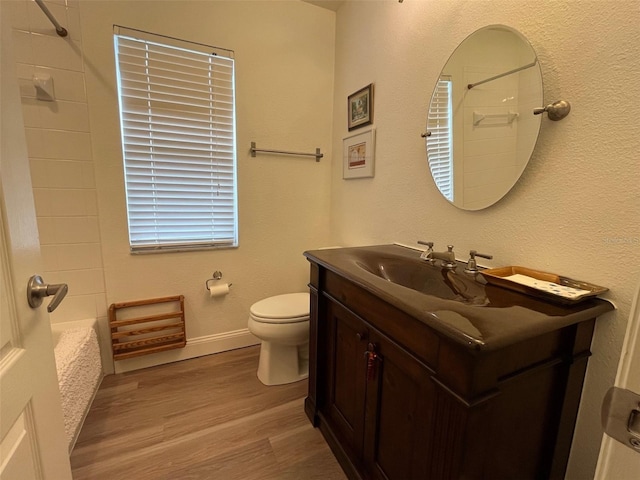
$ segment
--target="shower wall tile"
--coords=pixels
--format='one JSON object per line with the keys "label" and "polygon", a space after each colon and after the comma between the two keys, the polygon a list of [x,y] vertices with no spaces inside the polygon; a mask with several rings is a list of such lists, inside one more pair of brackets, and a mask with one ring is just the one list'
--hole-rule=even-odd
{"label": "shower wall tile", "polygon": [[105,318],[105,324],[108,316],[108,311],[106,294],[102,293],[103,294],[98,294],[94,295],[95,304],[96,308],[96,313],[99,318]]}
{"label": "shower wall tile", "polygon": [[[47,156],[43,141],[43,133],[42,129],[36,128],[25,128],[26,137],[28,154],[30,158],[44,158]],[[33,176],[33,169],[32,174]]]}
{"label": "shower wall tile", "polygon": [[24,31],[14,30],[13,35],[14,52],[16,63],[34,64],[32,42],[30,33]]}
{"label": "shower wall tile", "polygon": [[100,242],[100,235],[97,217],[52,217],[55,221],[55,233],[56,243],[61,244],[88,243],[96,243]]}
{"label": "shower wall tile", "polygon": [[[44,159],[31,157],[30,159],[32,186],[36,188],[71,189],[82,189],[95,191],[95,184],[94,167],[92,162],[67,160]],[[89,196],[84,200],[93,202],[93,196]],[[94,212],[93,207],[89,212]],[[89,213],[90,216],[96,213]]]}
{"label": "shower wall tile", "polygon": [[39,217],[52,217],[54,211],[51,204],[51,190],[48,188],[33,188],[34,204],[35,204],[36,214]]}
{"label": "shower wall tile", "polygon": [[55,245],[41,245],[41,257],[43,265],[43,271],[46,273],[60,271],[59,265],[58,258]]}
{"label": "shower wall tile", "polygon": [[89,217],[97,215],[97,202],[96,195],[94,190],[80,189],[48,189],[47,200],[50,206],[49,215],[54,216],[77,217]]}
{"label": "shower wall tile", "polygon": [[40,188],[45,188],[49,186],[49,179],[47,171],[48,165],[48,161],[43,159],[30,158],[30,169],[32,185],[33,189]]}
{"label": "shower wall tile", "polygon": [[56,225],[54,219],[51,217],[47,217],[37,216],[37,221],[39,236],[40,243],[41,247],[45,245],[53,245],[57,243],[56,232]]}
{"label": "shower wall tile", "polygon": [[[50,75],[54,80],[54,89],[56,100],[78,102],[87,102],[85,87],[84,73],[48,67],[35,67],[33,73],[27,78],[31,81],[33,74],[42,75]],[[33,96],[35,96],[35,87],[32,86],[33,90]]]}
{"label": "shower wall tile", "polygon": [[50,215],[56,214],[56,216],[77,217],[85,217],[92,214],[85,202],[84,190],[76,189],[50,189],[48,197],[50,204],[51,211]]}
{"label": "shower wall tile", "polygon": [[77,41],[72,39],[55,36],[33,34],[32,37],[34,64],[41,66],[53,67],[75,71],[83,71],[81,44]]}
{"label": "shower wall tile", "polygon": [[82,167],[84,162],[60,160],[49,159],[45,161],[47,171],[48,183],[51,188],[63,189],[66,188],[71,189],[84,188],[83,171]]}
{"label": "shower wall tile", "polygon": [[[101,318],[106,324],[107,311],[101,241],[98,218],[97,197],[84,71],[79,9],[78,1],[71,0],[46,0],[47,7],[69,34],[64,38],[57,35],[54,27],[34,0],[13,0],[9,9],[16,57],[16,73],[20,89],[42,258],[44,272],[49,283],[68,283],[69,294],[51,316],[53,322],[70,321],[93,317]],[[34,74],[49,74],[53,80],[55,100],[50,102],[37,99],[33,80]]]}
{"label": "shower wall tile", "polygon": [[42,128],[40,116],[40,107],[39,103],[41,102],[32,97],[22,97],[22,106],[23,118],[24,124],[26,128]]}
{"label": "shower wall tile", "polygon": [[13,2],[6,2],[6,5],[4,7],[8,13],[10,19],[10,23],[14,30],[20,30],[28,32],[29,28],[29,24],[28,9],[29,3],[23,2],[11,1]]}
{"label": "shower wall tile", "polygon": [[[53,85],[54,95],[56,100],[62,100],[80,102],[86,102],[86,95],[84,83],[84,75],[80,72],[76,72],[48,67],[43,67],[25,63],[17,63],[16,68],[21,96],[27,98],[35,98],[37,94],[34,82],[34,75],[43,76],[49,75],[53,80]],[[54,107],[55,103],[45,102]]]}
{"label": "shower wall tile", "polygon": [[62,25],[67,29],[69,36],[73,39],[77,41],[81,41],[81,26],[79,10],[79,6],[76,2],[76,6],[70,4],[73,2],[68,2],[67,7],[67,11],[66,24]]}
{"label": "shower wall tile", "polygon": [[79,244],[62,245],[58,245],[51,247],[60,265],[64,266],[64,270],[87,269],[102,269],[102,259],[100,245],[99,243],[77,243]]}
{"label": "shower wall tile", "polygon": [[81,270],[62,270],[53,275],[54,282],[62,282],[67,283],[70,292],[73,292],[74,295],[86,295],[97,294],[104,291],[104,278],[102,269],[85,269]]}
{"label": "shower wall tile", "polygon": [[21,97],[36,97],[36,92],[35,87],[33,83],[33,76],[35,72],[35,66],[30,64],[18,63],[16,66],[16,74],[17,74]]}
{"label": "shower wall tile", "polygon": [[92,161],[91,140],[90,133],[59,130],[47,130],[42,132],[42,137],[46,152],[46,158]]}
{"label": "shower wall tile", "polygon": [[86,103],[69,102],[56,100],[55,102],[45,102],[39,101],[40,126],[45,129],[57,129],[84,132],[89,132],[89,127],[88,108]]}

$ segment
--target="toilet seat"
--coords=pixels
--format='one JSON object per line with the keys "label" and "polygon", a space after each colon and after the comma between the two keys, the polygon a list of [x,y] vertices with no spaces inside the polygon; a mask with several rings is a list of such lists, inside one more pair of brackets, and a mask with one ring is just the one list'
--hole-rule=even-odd
{"label": "toilet seat", "polygon": [[259,323],[278,324],[287,324],[304,322],[309,320],[309,316],[310,300],[309,293],[295,293],[291,294],[286,294],[270,297],[257,302],[250,307],[250,315],[253,320]]}

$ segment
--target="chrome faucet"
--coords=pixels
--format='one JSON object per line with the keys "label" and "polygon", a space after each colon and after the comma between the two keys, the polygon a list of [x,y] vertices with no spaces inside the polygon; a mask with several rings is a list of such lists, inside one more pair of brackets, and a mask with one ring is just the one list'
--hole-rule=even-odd
{"label": "chrome faucet", "polygon": [[455,254],[453,251],[453,245],[448,245],[447,248],[448,248],[447,252],[437,252],[433,251],[433,242],[429,242],[417,241],[418,244],[426,245],[429,248],[420,255],[420,259],[424,260],[434,265],[436,260],[442,260],[444,268],[452,269],[456,269],[456,261]]}
{"label": "chrome faucet", "polygon": [[431,252],[430,258],[434,259],[438,259],[443,261],[443,267],[450,269],[456,269],[456,262],[455,255],[453,251],[453,245],[447,245],[447,252]]}

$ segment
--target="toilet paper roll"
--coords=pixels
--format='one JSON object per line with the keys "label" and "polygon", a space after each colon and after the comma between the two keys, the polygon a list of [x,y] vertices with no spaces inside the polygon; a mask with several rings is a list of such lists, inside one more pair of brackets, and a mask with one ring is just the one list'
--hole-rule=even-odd
{"label": "toilet paper roll", "polygon": [[229,292],[229,284],[225,283],[214,285],[209,286],[210,297],[219,297],[227,295]]}

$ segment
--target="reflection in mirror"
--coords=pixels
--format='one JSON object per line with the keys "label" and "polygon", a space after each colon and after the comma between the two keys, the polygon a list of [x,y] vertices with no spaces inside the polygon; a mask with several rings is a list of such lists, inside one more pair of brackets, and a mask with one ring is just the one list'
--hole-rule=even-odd
{"label": "reflection in mirror", "polygon": [[429,166],[435,184],[446,199],[461,209],[476,210],[486,208],[501,199],[514,185],[526,167],[536,142],[540,127],[540,116],[532,113],[542,103],[543,95],[541,70],[534,50],[525,38],[512,28],[501,25],[492,25],[474,32],[457,47],[444,67],[434,89],[427,117],[426,147]]}

